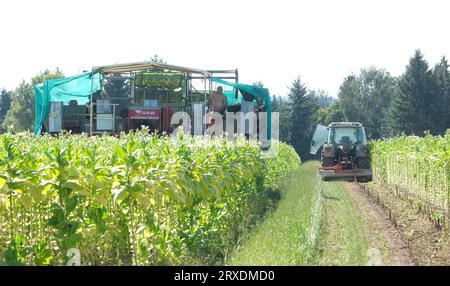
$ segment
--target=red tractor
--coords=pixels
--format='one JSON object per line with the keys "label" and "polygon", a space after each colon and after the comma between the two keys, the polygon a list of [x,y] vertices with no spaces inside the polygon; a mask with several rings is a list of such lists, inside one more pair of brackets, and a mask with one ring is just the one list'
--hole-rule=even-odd
{"label": "red tractor", "polygon": [[318,126],[314,135],[311,147],[311,154],[316,154],[318,150],[322,147],[321,156],[321,161],[322,165],[319,169],[320,176],[323,181],[342,180],[364,182],[368,182],[372,180],[371,164],[369,151],[366,140],[366,136],[364,128],[362,124],[357,122],[333,122],[326,127],[322,125]]}

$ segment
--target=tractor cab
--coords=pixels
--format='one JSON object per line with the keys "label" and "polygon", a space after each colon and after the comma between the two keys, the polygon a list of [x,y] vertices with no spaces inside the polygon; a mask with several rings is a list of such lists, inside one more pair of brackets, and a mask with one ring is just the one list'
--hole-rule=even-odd
{"label": "tractor cab", "polygon": [[329,127],[329,133],[328,144],[348,145],[359,144],[366,144],[366,139],[364,127],[360,124],[355,126],[344,126],[344,127],[332,125],[337,123],[332,123]]}

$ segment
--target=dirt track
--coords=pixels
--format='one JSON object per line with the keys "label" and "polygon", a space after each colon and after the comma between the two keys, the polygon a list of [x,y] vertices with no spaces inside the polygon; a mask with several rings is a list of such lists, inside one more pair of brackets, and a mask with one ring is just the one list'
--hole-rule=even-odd
{"label": "dirt track", "polygon": [[[372,261],[371,265],[394,265],[398,266],[403,265],[414,265],[407,239],[404,236],[401,230],[397,228],[390,219],[389,212],[374,200],[366,190],[362,189],[359,185],[351,184],[347,190],[348,195],[362,215],[370,225],[368,228],[369,233],[367,234],[372,245],[376,245],[375,239],[381,234],[384,239],[388,254],[387,259],[381,255],[371,260]],[[372,255],[382,251],[378,249],[374,249]]]}
{"label": "dirt track", "polygon": [[375,185],[365,185],[349,184],[348,195],[356,204],[361,214],[366,217],[368,222],[372,222],[375,228],[382,232],[385,239],[391,260],[390,265],[450,265],[450,235],[443,230],[436,228],[435,224],[429,220],[417,210],[412,207],[409,203],[390,192],[386,191],[374,190]]}

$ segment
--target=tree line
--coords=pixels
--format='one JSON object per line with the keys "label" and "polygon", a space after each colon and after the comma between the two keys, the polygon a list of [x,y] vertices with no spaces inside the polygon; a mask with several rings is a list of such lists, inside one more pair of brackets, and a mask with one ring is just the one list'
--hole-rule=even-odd
{"label": "tree line", "polygon": [[372,67],[361,69],[358,74],[353,73],[344,78],[335,100],[324,92],[308,89],[298,76],[292,83],[287,97],[277,96],[272,97],[273,110],[280,112],[280,139],[287,142],[291,143],[303,159],[309,159],[309,149],[312,135],[317,124],[327,125],[334,121],[355,121],[363,123],[369,139],[377,139],[397,136],[402,134],[422,136],[428,132],[434,135],[443,135],[450,126],[450,74],[447,59],[444,57],[431,68],[420,50],[416,50],[411,58],[402,75],[395,77],[385,70]]}

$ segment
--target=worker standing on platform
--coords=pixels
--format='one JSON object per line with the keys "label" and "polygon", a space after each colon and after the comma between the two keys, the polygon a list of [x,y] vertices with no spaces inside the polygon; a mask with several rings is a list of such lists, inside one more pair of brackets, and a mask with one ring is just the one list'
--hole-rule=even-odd
{"label": "worker standing on platform", "polygon": [[[242,95],[241,104],[241,112],[243,113],[244,117],[247,113],[256,111],[255,110],[254,101],[255,97],[251,94],[241,89],[240,91]],[[254,128],[253,121],[251,120],[245,120],[244,122],[243,120],[244,126],[240,127],[244,129],[244,133],[247,139],[248,139],[253,131],[253,126]]]}
{"label": "worker standing on platform", "polygon": [[223,89],[221,86],[217,86],[217,91],[210,96],[208,101],[208,105],[209,111],[212,111],[220,113],[222,115],[224,115],[226,110],[228,106],[228,102],[226,97],[223,93]]}
{"label": "worker standing on platform", "polygon": [[225,113],[227,109],[228,105],[228,101],[226,97],[223,93],[223,89],[222,86],[218,86],[216,92],[215,92],[209,97],[208,102],[208,115],[207,124],[209,125],[213,125],[214,121],[211,117],[211,113],[214,112],[221,114],[223,120],[223,124],[225,127]]}
{"label": "worker standing on platform", "polygon": [[260,113],[262,113],[266,112],[266,106],[262,98],[260,97],[258,97],[256,101],[257,103],[256,116],[257,114],[257,130],[258,138],[260,138]]}

